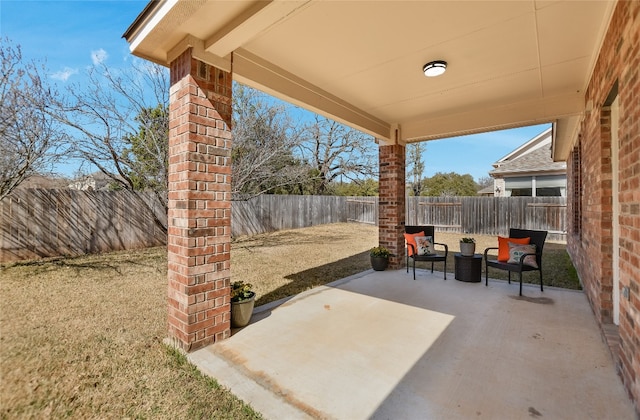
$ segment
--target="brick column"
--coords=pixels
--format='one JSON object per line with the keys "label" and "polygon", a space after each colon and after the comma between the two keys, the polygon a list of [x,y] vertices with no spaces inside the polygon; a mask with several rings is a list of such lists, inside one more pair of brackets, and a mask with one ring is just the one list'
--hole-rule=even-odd
{"label": "brick column", "polygon": [[401,145],[383,145],[379,149],[379,244],[389,249],[392,255],[390,259],[389,267],[397,269],[403,266],[405,254],[404,243],[405,209],[405,147]]}
{"label": "brick column", "polygon": [[231,187],[231,115],[232,75],[194,59],[189,48],[170,65],[171,84],[170,93],[168,238],[168,319],[169,339],[174,345],[187,351],[194,350],[230,336],[230,287]]}

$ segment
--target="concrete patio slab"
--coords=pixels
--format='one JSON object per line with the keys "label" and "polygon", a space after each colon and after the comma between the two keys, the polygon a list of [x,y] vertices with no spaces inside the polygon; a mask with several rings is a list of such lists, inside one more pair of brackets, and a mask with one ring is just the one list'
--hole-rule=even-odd
{"label": "concrete patio slab", "polygon": [[442,274],[420,270],[416,281],[403,270],[376,272],[371,270],[257,309],[250,325],[234,333],[230,339],[189,354],[190,361],[270,419],[481,419],[635,419],[635,411],[614,368],[612,360],[583,292],[548,288],[542,293],[536,286],[524,286],[525,297],[518,297],[518,284],[490,280],[489,286],[442,279]]}

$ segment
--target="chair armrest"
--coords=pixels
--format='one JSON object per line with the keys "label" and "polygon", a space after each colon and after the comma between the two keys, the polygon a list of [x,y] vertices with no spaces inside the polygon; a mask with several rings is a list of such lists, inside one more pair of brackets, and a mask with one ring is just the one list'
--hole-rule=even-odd
{"label": "chair armrest", "polygon": [[444,247],[445,251],[445,255],[448,255],[448,245],[444,243],[437,243],[433,242],[435,248],[435,245],[439,245]]}
{"label": "chair armrest", "polygon": [[489,247],[484,250],[484,256],[485,260],[487,260],[488,252],[489,250],[493,250],[493,249],[497,250],[500,248],[496,247]]}
{"label": "chair armrest", "polygon": [[522,266],[524,265],[524,260],[527,256],[531,256],[532,255],[537,257],[539,255],[541,256],[541,254],[539,254],[537,252],[535,253],[528,253],[522,254],[520,258],[519,265]]}

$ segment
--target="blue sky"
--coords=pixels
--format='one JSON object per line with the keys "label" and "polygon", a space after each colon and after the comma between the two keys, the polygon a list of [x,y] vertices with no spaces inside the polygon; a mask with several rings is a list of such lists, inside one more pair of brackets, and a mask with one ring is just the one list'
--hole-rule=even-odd
{"label": "blue sky", "polygon": [[[83,70],[97,60],[103,61],[112,66],[124,66],[132,59],[126,41],[120,37],[146,5],[146,0],[81,1],[77,0],[57,1],[0,0],[0,36],[9,38],[22,47],[23,59],[45,61],[51,78],[61,84],[77,81],[82,77]],[[426,178],[432,176],[437,172],[456,172],[462,174],[470,173],[476,180],[486,175],[492,168],[491,164],[546,129],[548,125],[529,127],[427,142],[424,157]],[[69,171],[70,166],[66,166],[62,171]]]}

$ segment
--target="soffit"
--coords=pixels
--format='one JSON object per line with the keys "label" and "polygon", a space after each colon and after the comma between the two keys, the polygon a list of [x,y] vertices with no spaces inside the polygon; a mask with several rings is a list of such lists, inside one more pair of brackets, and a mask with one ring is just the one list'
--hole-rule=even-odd
{"label": "soffit", "polygon": [[[125,34],[135,54],[166,65],[178,51],[192,45],[197,57],[220,67],[231,69],[231,61],[235,79],[286,100],[360,129],[384,140],[393,139],[393,128],[399,127],[399,141],[409,142],[532,124],[558,121],[561,134],[571,137],[584,106],[584,94],[614,3],[605,1],[522,1],[500,2],[476,1],[273,1],[269,2],[176,0],[159,3],[151,17],[136,25]],[[447,60],[449,66],[445,75],[428,79],[420,72],[424,63],[437,59]],[[567,146],[563,143],[554,148],[554,154],[562,155]]]}

